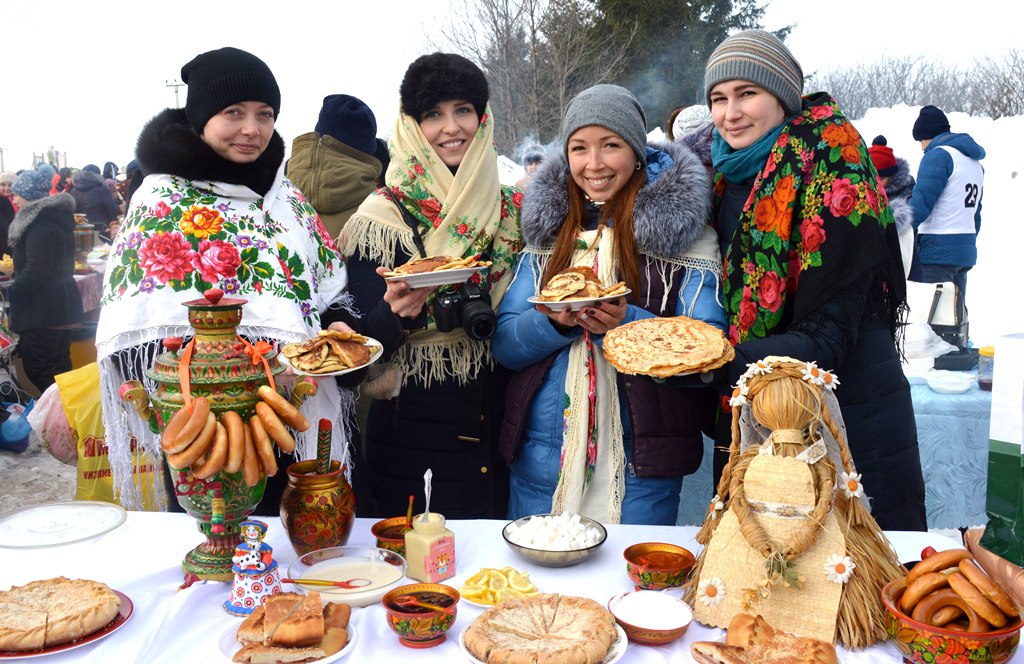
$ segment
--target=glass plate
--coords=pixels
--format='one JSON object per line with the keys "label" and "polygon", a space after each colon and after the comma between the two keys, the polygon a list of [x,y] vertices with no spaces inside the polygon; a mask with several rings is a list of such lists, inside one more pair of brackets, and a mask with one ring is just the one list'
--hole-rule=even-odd
{"label": "glass plate", "polygon": [[120,505],[100,501],[73,501],[67,502],[50,503],[20,508],[0,514],[0,547],[24,549],[52,547],[72,544],[100,536],[120,526],[126,519],[127,513]]}
{"label": "glass plate", "polygon": [[547,301],[541,300],[536,296],[528,297],[528,302],[532,304],[540,304],[545,306],[554,311],[560,311],[567,308],[575,312],[591,305],[624,297],[630,294],[631,290],[627,288],[624,292],[613,295],[604,296],[596,298],[568,299],[557,301]]}
{"label": "glass plate", "polygon": [[122,592],[111,589],[120,598],[120,605],[118,613],[108,625],[93,633],[75,641],[38,650],[22,652],[0,651],[0,660],[6,660],[23,659],[43,656],[76,648],[86,645],[106,637],[122,627],[129,619],[133,613],[133,602]]}
{"label": "glass plate", "polygon": [[464,283],[474,274],[489,269],[490,266],[480,266],[476,267],[452,269],[386,277],[385,281],[404,281],[411,288],[433,287],[437,286]]}
{"label": "glass plate", "polygon": [[[229,662],[233,661],[234,655],[241,649],[242,644],[235,639],[240,624],[233,624],[221,634],[218,640],[218,646],[221,652]],[[348,635],[348,641],[344,647],[336,653],[318,660],[314,660],[309,664],[328,664],[337,660],[349,654],[353,649],[357,641],[357,633],[351,622],[346,628]]]}
{"label": "glass plate", "polygon": [[293,366],[289,358],[279,353],[277,357],[280,363],[290,368],[295,375],[318,377],[339,376],[363,369],[373,363],[380,358],[383,352],[383,348],[380,342],[368,337],[363,346],[369,347],[371,352],[369,361],[365,364],[337,371],[320,373],[307,372],[299,369]]}

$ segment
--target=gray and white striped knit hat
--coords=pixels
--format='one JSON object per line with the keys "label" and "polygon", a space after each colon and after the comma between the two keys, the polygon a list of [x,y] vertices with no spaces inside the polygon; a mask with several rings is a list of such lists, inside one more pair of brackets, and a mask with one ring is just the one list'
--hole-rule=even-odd
{"label": "gray and white striped knit hat", "polygon": [[739,32],[723,40],[710,56],[705,70],[705,97],[710,106],[710,93],[713,87],[721,82],[739,79],[752,82],[770,92],[777,98],[788,115],[794,115],[800,112],[803,87],[803,73],[801,67],[785,44],[774,35],[761,30],[752,29]]}

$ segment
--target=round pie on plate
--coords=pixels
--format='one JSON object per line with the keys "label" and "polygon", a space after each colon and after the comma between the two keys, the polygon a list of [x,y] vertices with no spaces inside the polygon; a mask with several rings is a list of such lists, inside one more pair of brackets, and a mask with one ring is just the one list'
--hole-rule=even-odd
{"label": "round pie on plate", "polygon": [[27,651],[58,645],[82,638],[103,628],[117,616],[120,606],[120,598],[105,584],[88,580],[73,580],[61,577],[33,582],[0,593],[0,651]]}
{"label": "round pie on plate", "polygon": [[609,611],[593,600],[555,594],[542,594],[524,598],[509,599],[483,612],[467,629],[463,638],[466,649],[479,660],[491,664],[596,664],[604,660],[616,638],[615,620]]}

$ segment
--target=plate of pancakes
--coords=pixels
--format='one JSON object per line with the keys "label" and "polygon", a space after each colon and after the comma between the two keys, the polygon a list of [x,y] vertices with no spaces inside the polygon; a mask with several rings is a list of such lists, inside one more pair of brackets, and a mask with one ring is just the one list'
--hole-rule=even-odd
{"label": "plate of pancakes", "polygon": [[459,258],[440,255],[412,260],[384,274],[386,281],[404,281],[411,288],[420,288],[463,283],[470,279],[473,275],[490,267],[492,262],[478,260],[478,255]]}
{"label": "plate of pancakes", "polygon": [[378,359],[383,354],[383,348],[379,341],[353,332],[341,332],[333,330],[322,330],[317,336],[310,339],[281,346],[278,356],[278,360],[298,375],[323,376],[334,376],[343,375],[364,368]]}
{"label": "plate of pancakes", "polygon": [[631,290],[622,281],[606,286],[602,285],[595,272],[590,267],[572,267],[562,271],[555,275],[543,286],[538,294],[527,299],[532,304],[541,304],[556,312],[568,308],[572,311],[578,311],[591,305],[606,301],[611,301],[630,294]]}

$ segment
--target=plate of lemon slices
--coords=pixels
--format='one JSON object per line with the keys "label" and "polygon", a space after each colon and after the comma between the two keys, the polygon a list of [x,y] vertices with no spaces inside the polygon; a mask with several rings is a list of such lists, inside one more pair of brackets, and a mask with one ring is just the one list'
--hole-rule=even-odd
{"label": "plate of lemon slices", "polygon": [[485,607],[494,606],[509,598],[521,598],[539,594],[539,590],[531,581],[528,572],[522,572],[509,566],[500,569],[494,568],[483,568],[468,578],[458,590],[463,600],[475,605]]}

